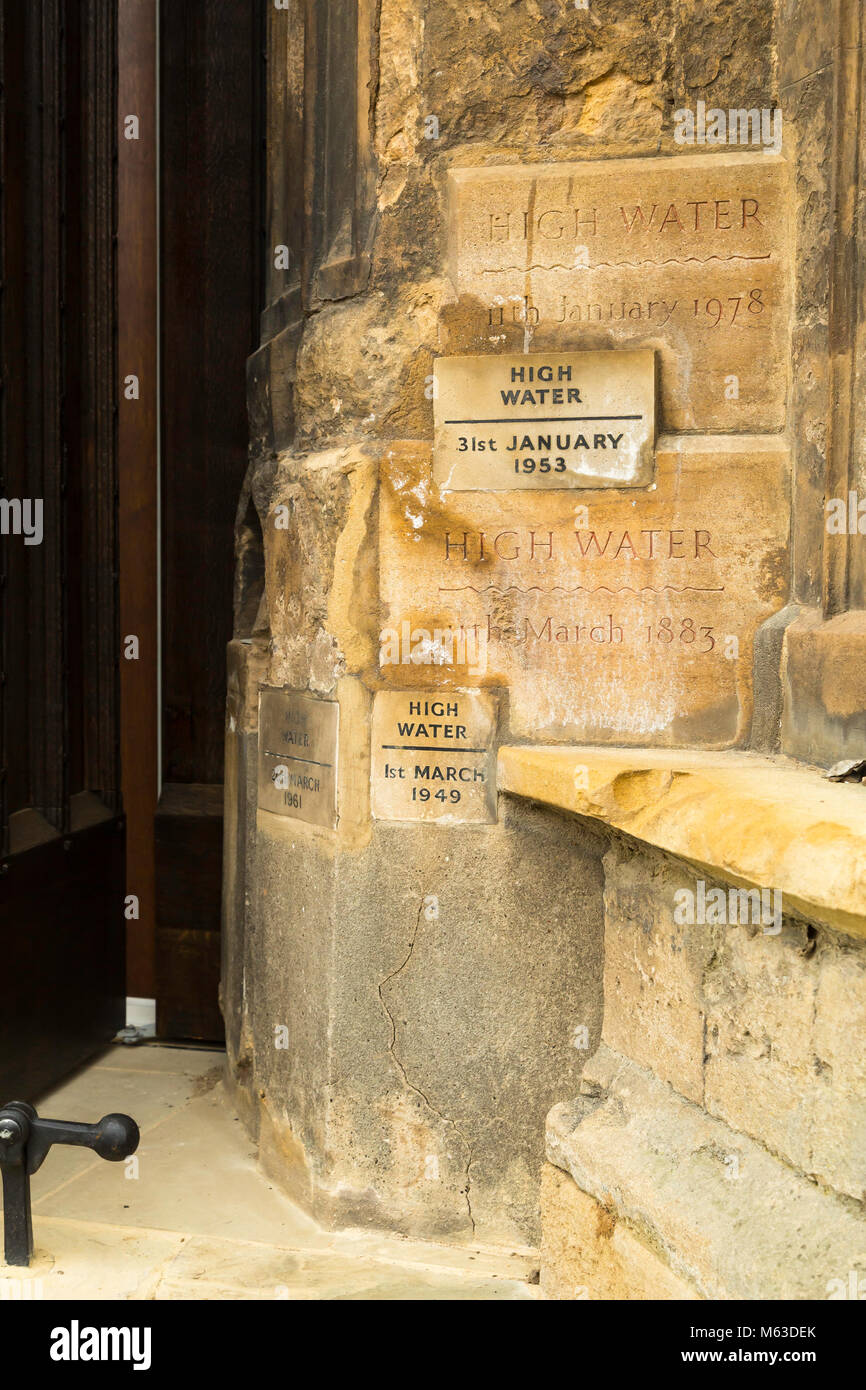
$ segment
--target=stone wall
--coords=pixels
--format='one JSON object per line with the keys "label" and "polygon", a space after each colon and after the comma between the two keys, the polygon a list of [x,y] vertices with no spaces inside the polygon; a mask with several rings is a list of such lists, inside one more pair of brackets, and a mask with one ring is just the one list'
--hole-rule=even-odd
{"label": "stone wall", "polygon": [[548,1120],[543,1280],[550,1296],[562,1298],[849,1298],[849,1275],[866,1276],[866,1165],[863,1158],[866,1030],[866,941],[784,915],[778,923],[678,924],[678,894],[722,888],[727,902],[730,884],[698,878],[692,867],[619,839],[605,855],[605,1012],[601,1047],[586,1067],[578,1099],[555,1107]]}
{"label": "stone wall", "polygon": [[[233,817],[227,836],[227,925],[223,988],[231,1066],[242,1113],[256,1132],[265,1168],[326,1224],[366,1224],[433,1236],[521,1246],[537,1244],[539,1175],[545,1115],[555,1099],[577,1088],[586,1047],[596,1047],[601,1026],[602,842],[591,832],[565,828],[529,807],[510,806],[497,824],[449,828],[370,823],[360,790],[358,820],[332,833],[256,810],[255,781],[243,785],[240,767],[255,767],[255,750],[238,729],[232,767]],[[339,685],[347,765],[369,731],[370,695],[345,677]],[[575,1029],[586,1039],[576,1051]]]}
{"label": "stone wall", "polygon": [[[597,1043],[601,1019],[601,841],[589,833],[560,851],[565,832],[526,808],[515,808],[495,824],[427,826],[377,822],[370,815],[370,736],[377,634],[375,595],[375,471],[361,453],[335,451],[298,461],[283,455],[266,476],[271,509],[290,507],[289,528],[266,525],[264,588],[249,637],[239,637],[230,648],[227,740],[223,1000],[232,1076],[240,1110],[259,1138],[264,1165],[323,1221],[528,1246],[538,1239],[538,1181],[545,1114],[555,1099],[577,1085],[583,1055],[571,1045],[576,1026]],[[335,831],[258,808],[258,698],[260,686],[310,689],[339,701],[338,825]],[[267,639],[254,630],[266,608],[271,625]]]}
{"label": "stone wall", "polygon": [[[681,870],[603,828],[496,796],[486,770],[498,744],[567,742],[785,751],[823,766],[863,750],[862,573],[855,535],[829,535],[823,501],[856,488],[862,461],[853,446],[858,396],[856,124],[834,117],[854,83],[859,6],[763,0],[590,0],[585,8],[560,0],[319,0],[269,12],[267,299],[260,346],[248,364],[252,459],[239,507],[236,636],[229,653],[223,1006],[237,1100],[270,1170],[326,1222],[360,1222],[455,1239],[534,1244],[545,1114],[559,1100],[568,1113],[548,1126],[547,1231],[551,1292],[593,1284],[599,1297],[655,1288],[717,1298],[749,1286],[768,1298],[779,1285],[766,1261],[747,1276],[693,1260],[673,1176],[667,1224],[645,1214],[642,1182],[692,1164],[719,1206],[718,1238],[752,1222],[765,1183],[815,1231],[826,1214],[844,1252],[863,1182],[855,1160],[857,1059],[832,1024],[834,1011],[862,1009],[860,946],[803,919],[777,936],[675,931],[668,898]],[[567,488],[541,489],[536,464],[512,488],[442,486],[444,422],[437,419],[438,360],[523,354],[531,365],[561,354],[637,348],[652,353],[657,386],[651,471],[622,486],[572,467]],[[374,713],[396,695],[495,710],[473,768],[486,794],[461,800],[460,763],[437,805],[430,776],[452,774],[425,731],[423,780],[372,735]],[[301,724],[312,700],[338,710],[338,735],[309,762],[326,763],[335,783],[311,820],[292,791],[275,814],[258,713],[259,689],[282,692]],[[783,114],[781,148],[682,146],[674,113],[697,105]],[[615,1170],[617,1124],[634,1135],[632,1170]],[[749,1149],[741,1187],[727,1178],[726,1157]],[[811,1289],[825,1267],[818,1261],[790,1283]],[[599,1235],[573,1246],[569,1223]],[[581,1134],[602,1158],[578,1158]]]}

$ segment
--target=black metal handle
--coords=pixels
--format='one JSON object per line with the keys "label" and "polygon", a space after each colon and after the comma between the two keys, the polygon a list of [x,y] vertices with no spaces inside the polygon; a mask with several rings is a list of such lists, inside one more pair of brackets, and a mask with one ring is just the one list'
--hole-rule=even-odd
{"label": "black metal handle", "polygon": [[4,1242],[6,1263],[10,1265],[29,1265],[33,1249],[30,1185],[30,1176],[40,1167],[52,1145],[56,1143],[87,1147],[108,1161],[121,1161],[136,1151],[140,1137],[138,1126],[130,1116],[117,1113],[107,1114],[96,1124],[40,1119],[35,1108],[25,1102],[13,1101],[0,1109],[0,1170],[2,1177],[4,1208]]}

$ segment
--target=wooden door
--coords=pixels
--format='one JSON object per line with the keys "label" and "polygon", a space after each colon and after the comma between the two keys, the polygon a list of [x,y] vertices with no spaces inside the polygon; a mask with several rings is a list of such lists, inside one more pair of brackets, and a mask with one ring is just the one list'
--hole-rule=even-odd
{"label": "wooden door", "polygon": [[0,1016],[0,1100],[33,1098],[108,1041],[124,1021],[124,827],[119,796],[116,456],[115,245],[115,7],[97,0],[1,0],[2,95],[0,141],[2,296],[0,300],[0,508],[0,832],[0,949],[4,1001]]}

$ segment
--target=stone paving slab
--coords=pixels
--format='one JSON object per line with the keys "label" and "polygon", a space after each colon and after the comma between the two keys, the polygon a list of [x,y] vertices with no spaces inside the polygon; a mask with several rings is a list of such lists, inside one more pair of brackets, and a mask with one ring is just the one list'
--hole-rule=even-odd
{"label": "stone paving slab", "polygon": [[112,1110],[128,1110],[143,1128],[136,1177],[127,1162],[109,1166],[85,1151],[55,1148],[32,1183],[36,1253],[31,1271],[0,1271],[0,1298],[108,1300],[489,1300],[538,1298],[536,1253],[527,1249],[507,1251],[417,1242],[374,1231],[325,1232],[260,1173],[254,1146],[230,1106],[221,1082],[222,1053],[145,1046],[110,1050],[47,1096],[39,1107],[45,1114],[93,1120]]}

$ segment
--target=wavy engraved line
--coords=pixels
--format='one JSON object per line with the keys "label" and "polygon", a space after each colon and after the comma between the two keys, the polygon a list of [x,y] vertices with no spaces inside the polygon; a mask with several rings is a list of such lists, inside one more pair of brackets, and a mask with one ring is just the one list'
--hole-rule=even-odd
{"label": "wavy engraved line", "polygon": [[751,262],[771,259],[771,253],[752,256],[736,253],[724,256],[715,253],[705,258],[693,256],[681,258],[670,258],[660,261],[649,259],[636,262],[629,261],[609,262],[605,261],[588,264],[551,263],[547,264],[533,263],[528,266],[510,265],[493,268],[482,268],[480,273],[485,275],[502,273],[512,271],[523,273],[527,271],[556,269],[571,270],[594,270],[601,267],[616,268],[640,268],[646,266],[660,267],[672,264],[682,264],[695,263],[704,265],[714,260],[722,262],[741,260]]}
{"label": "wavy engraved line", "polygon": [[638,268],[645,265],[656,266],[663,266],[669,264],[686,264],[692,262],[700,264],[706,264],[714,260],[725,262],[736,260],[753,261],[767,260],[771,258],[771,253],[752,256],[736,253],[724,256],[715,253],[705,258],[693,256],[681,258],[668,258],[662,261],[647,260],[635,262],[624,261],[616,262],[597,262],[592,266],[584,267],[590,269],[602,266],[622,267],[627,266]]}
{"label": "wavy engraved line", "polygon": [[439,586],[439,592],[458,592],[469,590],[479,595],[491,591],[504,594],[512,591],[525,594],[534,592],[548,594],[558,593],[571,594],[580,592],[593,593],[604,591],[613,594],[629,592],[635,594],[646,592],[661,594],[668,591],[678,593],[692,592],[703,593],[720,593],[725,591],[725,586],[713,587],[664,585],[660,588],[648,585],[642,586],[638,589],[628,586],[615,589],[605,585],[590,588],[580,585],[573,588],[567,588],[558,585],[547,588],[540,586],[532,586],[525,588],[516,585],[502,586],[490,585],[479,588],[473,585],[465,585],[451,587]]}

